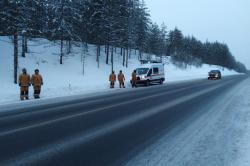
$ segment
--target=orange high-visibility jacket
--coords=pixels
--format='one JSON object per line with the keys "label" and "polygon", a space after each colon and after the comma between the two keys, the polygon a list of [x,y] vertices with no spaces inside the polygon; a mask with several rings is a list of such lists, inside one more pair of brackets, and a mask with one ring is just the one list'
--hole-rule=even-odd
{"label": "orange high-visibility jacket", "polygon": [[20,74],[19,77],[19,82],[18,82],[21,87],[24,86],[24,87],[28,87],[30,84],[30,75],[28,74]]}
{"label": "orange high-visibility jacket", "polygon": [[118,78],[119,82],[123,82],[122,83],[125,81],[125,77],[124,74],[120,73],[122,74],[118,74]]}
{"label": "orange high-visibility jacket", "polygon": [[109,79],[109,81],[114,82],[116,81],[116,75],[114,74],[110,74]]}
{"label": "orange high-visibility jacket", "polygon": [[43,83],[43,79],[41,75],[39,74],[33,74],[31,80],[31,84],[34,86],[41,86]]}
{"label": "orange high-visibility jacket", "polygon": [[132,81],[135,82],[137,81],[136,73],[133,72],[132,75]]}

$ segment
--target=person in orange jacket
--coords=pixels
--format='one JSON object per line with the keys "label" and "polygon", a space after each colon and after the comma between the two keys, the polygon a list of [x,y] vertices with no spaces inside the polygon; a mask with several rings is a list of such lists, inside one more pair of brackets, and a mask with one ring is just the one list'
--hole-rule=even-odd
{"label": "person in orange jacket", "polygon": [[19,75],[19,79],[18,81],[20,88],[20,99],[22,100],[26,100],[24,99],[28,100],[29,98],[29,92],[30,80],[30,76],[31,75],[27,74],[27,71],[24,67],[22,70],[22,74]]}
{"label": "person in orange jacket", "polygon": [[118,75],[119,87],[121,88],[125,88],[124,81],[125,83],[125,77],[123,73],[122,74],[122,70],[120,70],[120,73]]}
{"label": "person in orange jacket", "polygon": [[137,87],[136,83],[137,81],[136,70],[134,70],[132,74],[132,81],[131,79],[132,88]]}
{"label": "person in orange jacket", "polygon": [[110,88],[114,88],[116,80],[116,75],[114,71],[113,70],[109,77],[110,84]]}
{"label": "person in orange jacket", "polygon": [[33,84],[34,94],[34,98],[36,99],[40,98],[41,88],[41,87],[43,84],[43,79],[41,75],[40,76],[39,71],[40,70],[36,69],[34,74],[32,75],[31,82],[32,86]]}

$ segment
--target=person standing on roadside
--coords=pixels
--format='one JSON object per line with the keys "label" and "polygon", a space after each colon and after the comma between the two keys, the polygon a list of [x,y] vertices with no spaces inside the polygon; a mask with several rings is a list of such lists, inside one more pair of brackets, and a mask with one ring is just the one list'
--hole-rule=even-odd
{"label": "person standing on roadside", "polygon": [[133,88],[137,87],[136,83],[137,81],[136,70],[134,70],[132,74],[132,81],[131,79],[132,88]]}
{"label": "person standing on roadside", "polygon": [[30,76],[31,75],[27,74],[27,71],[24,67],[22,70],[22,74],[19,75],[19,81],[18,81],[20,89],[20,99],[22,100],[26,100],[24,99],[28,100],[29,98],[29,92],[30,80]]}
{"label": "person standing on roadside", "polygon": [[109,77],[110,84],[110,88],[114,88],[116,80],[116,75],[114,71],[113,70]]}
{"label": "person standing on roadside", "polygon": [[121,69],[118,75],[119,87],[121,88],[125,88],[124,81],[125,83],[125,77],[123,73],[122,74],[122,70]]}
{"label": "person standing on roadside", "polygon": [[43,86],[43,79],[41,75],[40,76],[39,71],[40,70],[36,69],[34,74],[32,75],[31,82],[32,85],[34,90],[34,97],[35,99],[39,99],[40,98],[41,88],[42,84]]}

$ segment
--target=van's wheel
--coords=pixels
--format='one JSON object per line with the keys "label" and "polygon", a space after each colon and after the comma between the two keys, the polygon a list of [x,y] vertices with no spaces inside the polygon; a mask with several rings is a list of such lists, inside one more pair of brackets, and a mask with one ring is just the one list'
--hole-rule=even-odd
{"label": "van's wheel", "polygon": [[148,79],[146,82],[146,86],[150,86],[150,81]]}
{"label": "van's wheel", "polygon": [[163,80],[161,78],[159,83],[162,85],[163,84]]}

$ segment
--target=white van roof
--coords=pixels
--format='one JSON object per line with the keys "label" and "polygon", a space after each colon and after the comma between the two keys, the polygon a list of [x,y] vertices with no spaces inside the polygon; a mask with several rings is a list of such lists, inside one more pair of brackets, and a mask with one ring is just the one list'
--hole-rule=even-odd
{"label": "white van roof", "polygon": [[161,63],[147,63],[149,64],[144,64],[140,65],[140,68],[146,68],[157,67],[161,66],[159,67],[163,67],[163,64]]}

